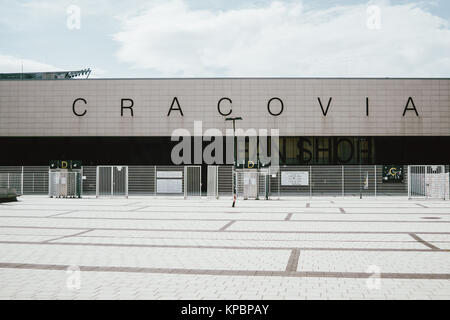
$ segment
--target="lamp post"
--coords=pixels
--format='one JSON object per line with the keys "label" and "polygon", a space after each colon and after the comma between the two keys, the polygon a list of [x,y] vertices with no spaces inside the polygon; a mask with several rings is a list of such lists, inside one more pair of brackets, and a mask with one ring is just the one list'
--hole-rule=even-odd
{"label": "lamp post", "polygon": [[234,158],[233,167],[233,177],[234,175],[233,182],[233,202],[232,207],[234,207],[235,206],[237,190],[236,183],[236,176],[235,176],[237,161],[237,148],[235,132],[235,122],[239,120],[243,120],[242,117],[229,117],[224,120],[226,121],[232,121],[233,123],[233,160]]}

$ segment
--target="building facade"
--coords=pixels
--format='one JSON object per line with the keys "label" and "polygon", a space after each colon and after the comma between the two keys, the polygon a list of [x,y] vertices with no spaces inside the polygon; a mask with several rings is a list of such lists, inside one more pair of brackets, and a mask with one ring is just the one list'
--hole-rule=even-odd
{"label": "building facade", "polygon": [[[177,141],[170,141],[176,129],[195,135],[194,124],[201,124],[201,136],[211,129],[225,133],[232,123],[224,119],[238,115],[244,119],[236,123],[237,127],[244,130],[253,129],[278,130],[280,165],[411,164],[448,164],[450,157],[450,79],[331,79],[303,78],[214,78],[210,79],[94,79],[72,80],[0,80],[0,143],[2,147],[1,165],[47,165],[51,159],[79,159],[86,165],[114,164],[127,165],[172,165],[171,152]],[[204,164],[202,159],[191,159],[193,164]],[[248,151],[239,154],[240,160],[248,156]],[[211,142],[202,141],[203,148]]]}

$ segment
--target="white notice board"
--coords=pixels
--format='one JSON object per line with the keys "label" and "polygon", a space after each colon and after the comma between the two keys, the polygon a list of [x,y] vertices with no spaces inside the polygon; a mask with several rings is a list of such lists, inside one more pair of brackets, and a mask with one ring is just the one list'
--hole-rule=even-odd
{"label": "white notice board", "polygon": [[281,172],[281,185],[286,186],[308,186],[309,184],[309,172],[307,171],[283,171],[285,172]]}
{"label": "white notice board", "polygon": [[157,179],[157,193],[170,193],[172,194],[177,193],[181,193],[183,192],[182,187],[182,179]]}
{"label": "white notice board", "polygon": [[181,171],[157,171],[157,178],[182,178],[183,176],[183,172]]}

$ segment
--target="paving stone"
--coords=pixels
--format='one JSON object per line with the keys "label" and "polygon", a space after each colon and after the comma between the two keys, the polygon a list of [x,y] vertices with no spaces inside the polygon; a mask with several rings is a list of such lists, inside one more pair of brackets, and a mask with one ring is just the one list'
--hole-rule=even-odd
{"label": "paving stone", "polygon": [[[0,299],[360,299],[450,299],[450,201],[422,202],[429,208],[423,208],[408,200],[392,198],[369,199],[364,201],[345,199],[293,199],[278,201],[238,201],[236,208],[230,208],[230,200],[192,200],[133,197],[126,199],[50,199],[45,197],[23,196],[21,201],[0,206]],[[379,288],[370,290],[368,284],[370,273],[366,272],[370,266],[378,266],[382,273],[389,273],[391,278],[380,278]],[[66,266],[80,266],[80,289],[71,290],[67,280],[75,274],[66,272]],[[299,249],[297,271],[285,272],[293,249]],[[438,217],[441,219],[422,219],[425,217]],[[290,220],[284,220],[291,213]]]}

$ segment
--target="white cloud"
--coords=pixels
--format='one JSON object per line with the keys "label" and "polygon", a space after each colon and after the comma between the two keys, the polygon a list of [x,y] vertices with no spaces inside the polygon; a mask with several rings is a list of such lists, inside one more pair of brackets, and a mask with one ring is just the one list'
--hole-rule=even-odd
{"label": "white cloud", "polygon": [[371,30],[366,27],[368,5],[338,6],[325,9],[306,10],[300,2],[281,3],[276,1],[267,6],[223,11],[193,10],[182,0],[156,1],[139,14],[121,18],[121,31],[113,36],[120,46],[117,55],[119,61],[129,63],[134,67],[153,70],[163,76],[365,76],[406,76],[428,77],[448,76],[450,71],[450,32],[447,21],[431,14],[418,4],[393,5],[385,1],[380,3],[381,13],[381,30]]}
{"label": "white cloud", "polygon": [[23,72],[40,72],[57,71],[61,71],[62,69],[56,67],[48,64],[29,59],[23,59],[16,57],[8,55],[4,55],[0,54],[0,69],[2,73],[20,73],[22,70],[22,64],[23,66]]}

